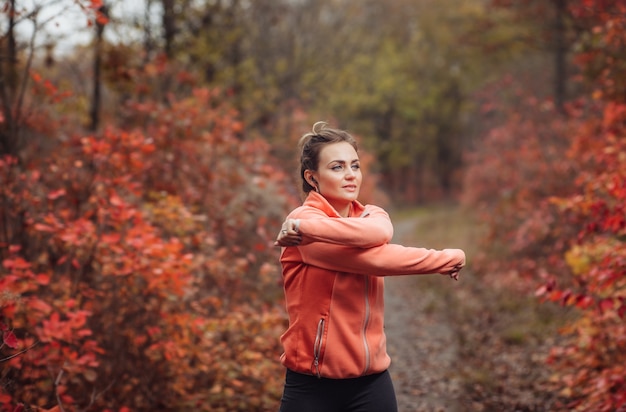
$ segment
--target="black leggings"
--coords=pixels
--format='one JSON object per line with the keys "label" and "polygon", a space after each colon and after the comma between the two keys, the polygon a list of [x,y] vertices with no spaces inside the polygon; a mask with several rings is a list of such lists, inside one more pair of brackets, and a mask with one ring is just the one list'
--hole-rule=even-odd
{"label": "black leggings", "polygon": [[397,412],[397,403],[391,378],[388,371],[377,374],[347,379],[330,379],[301,374],[287,370],[283,395],[279,412]]}

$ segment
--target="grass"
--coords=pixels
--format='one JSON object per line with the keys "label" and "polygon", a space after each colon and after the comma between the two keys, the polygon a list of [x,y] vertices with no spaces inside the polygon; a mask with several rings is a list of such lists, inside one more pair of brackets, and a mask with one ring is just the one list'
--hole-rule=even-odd
{"label": "grass", "polygon": [[397,227],[398,222],[417,221],[417,225],[414,237],[419,244],[426,247],[438,249],[447,248],[461,248],[465,251],[469,261],[478,251],[478,242],[484,230],[480,222],[470,211],[455,205],[447,204],[441,204],[433,206],[399,210],[391,213],[391,217]]}

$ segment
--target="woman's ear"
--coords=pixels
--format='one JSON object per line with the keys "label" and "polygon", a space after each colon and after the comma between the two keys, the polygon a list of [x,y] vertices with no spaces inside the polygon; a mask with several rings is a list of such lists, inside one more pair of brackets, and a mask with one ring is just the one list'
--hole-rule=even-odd
{"label": "woman's ear", "polygon": [[304,173],[304,177],[307,182],[308,183],[312,186],[316,186],[314,185],[318,182],[314,179],[313,172],[307,169]]}
{"label": "woman's ear", "polygon": [[309,183],[313,188],[314,186],[315,190],[319,192],[319,190],[318,183],[313,174],[313,172],[307,169],[304,173],[304,176],[308,184]]}

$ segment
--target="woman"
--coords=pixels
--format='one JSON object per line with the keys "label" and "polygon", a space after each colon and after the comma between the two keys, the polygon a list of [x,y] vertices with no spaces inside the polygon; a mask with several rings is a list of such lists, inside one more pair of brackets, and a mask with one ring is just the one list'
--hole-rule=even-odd
{"label": "woman", "polygon": [[319,122],[300,140],[302,188],[306,195],[304,203],[289,214],[276,241],[276,245],[283,246],[280,259],[282,265],[286,306],[290,324],[280,340],[285,350],[280,359],[287,370],[280,412],[335,411],[383,412],[398,411],[393,385],[387,370],[390,364],[384,331],[383,276],[440,273],[456,279],[465,262],[465,253],[458,249],[433,250],[389,244],[394,230],[387,213],[379,207],[371,205],[364,206],[357,200],[362,180],[362,174],[355,140],[348,132],[327,127],[325,123]]}

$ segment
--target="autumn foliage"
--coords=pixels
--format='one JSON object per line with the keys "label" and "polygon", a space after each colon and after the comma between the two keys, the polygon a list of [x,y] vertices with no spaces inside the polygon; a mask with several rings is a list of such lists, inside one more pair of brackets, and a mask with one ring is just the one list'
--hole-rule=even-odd
{"label": "autumn foliage", "polygon": [[[547,361],[555,373],[553,382],[567,400],[560,406],[563,411],[616,411],[626,407],[626,107],[623,73],[626,9],[621,3],[594,1],[569,2],[569,16],[580,28],[576,59],[580,74],[575,79],[584,93],[566,104],[563,116],[556,111],[551,100],[534,97],[520,89],[514,104],[503,102],[503,123],[492,129],[472,156],[466,189],[468,203],[483,210],[490,229],[489,245],[491,250],[481,266],[496,275],[491,281],[513,280],[523,290],[534,289],[540,299],[571,307],[578,315],[562,329],[564,340],[553,348]],[[508,86],[515,88],[515,81],[509,81]]]}
{"label": "autumn foliage", "polygon": [[[15,43],[12,23],[37,18],[20,2],[4,2],[0,96],[0,412],[29,410],[98,411],[169,410],[244,411],[276,410],[282,386],[279,337],[285,326],[277,251],[271,242],[285,214],[300,201],[287,158],[299,135],[308,130],[307,110],[318,106],[369,134],[380,154],[397,153],[375,162],[411,184],[427,175],[457,176],[463,129],[489,125],[466,158],[464,200],[472,209],[482,211],[488,230],[483,255],[472,260],[472,273],[483,282],[506,284],[547,303],[567,306],[575,315],[555,342],[547,362],[564,411],[613,411],[626,408],[626,31],[626,7],[621,0],[494,1],[490,2],[513,13],[515,23],[489,34],[503,14],[491,13],[479,30],[468,30],[469,22],[481,19],[470,1],[444,25],[441,20],[451,8],[443,1],[412,8],[420,2],[196,2],[192,8],[164,8],[163,28],[145,25],[145,44],[105,44],[102,49],[102,78],[94,79],[104,92],[98,132],[85,133],[87,99],[84,50],[77,51],[74,77],[65,69],[36,70],[25,42]],[[559,38],[570,53],[569,100],[546,95],[542,75],[522,53]],[[91,30],[109,25],[105,1],[75,0]],[[476,75],[483,70],[495,73],[509,56],[522,63],[514,72],[487,83]],[[546,17],[559,5],[562,36],[537,32],[557,25]],[[380,199],[376,178],[369,175],[361,200]],[[163,31],[170,55],[159,51],[152,34]],[[479,112],[470,117],[466,95],[479,104]],[[500,50],[499,56],[471,55],[476,42],[484,53]],[[364,167],[373,163],[372,156],[362,151]],[[407,196],[406,185],[400,184],[395,195]],[[256,36],[273,40],[258,48]],[[342,18],[353,23],[338,30]]]}
{"label": "autumn foliage", "polygon": [[[19,157],[6,155],[0,159],[0,356],[1,372],[0,411],[60,407],[64,410],[176,410],[245,411],[273,409],[280,395],[282,370],[278,361],[280,350],[278,336],[284,328],[276,250],[272,244],[275,231],[294,199],[284,192],[286,175],[274,166],[267,143],[247,137],[242,123],[219,91],[198,87],[187,97],[158,102],[132,98],[126,103],[124,127],[109,126],[95,135],[77,135],[62,129],[62,125],[48,118],[44,109],[24,124],[40,138]],[[64,94],[37,76],[33,92],[55,99]],[[159,66],[148,66],[155,76],[159,76]]]}

